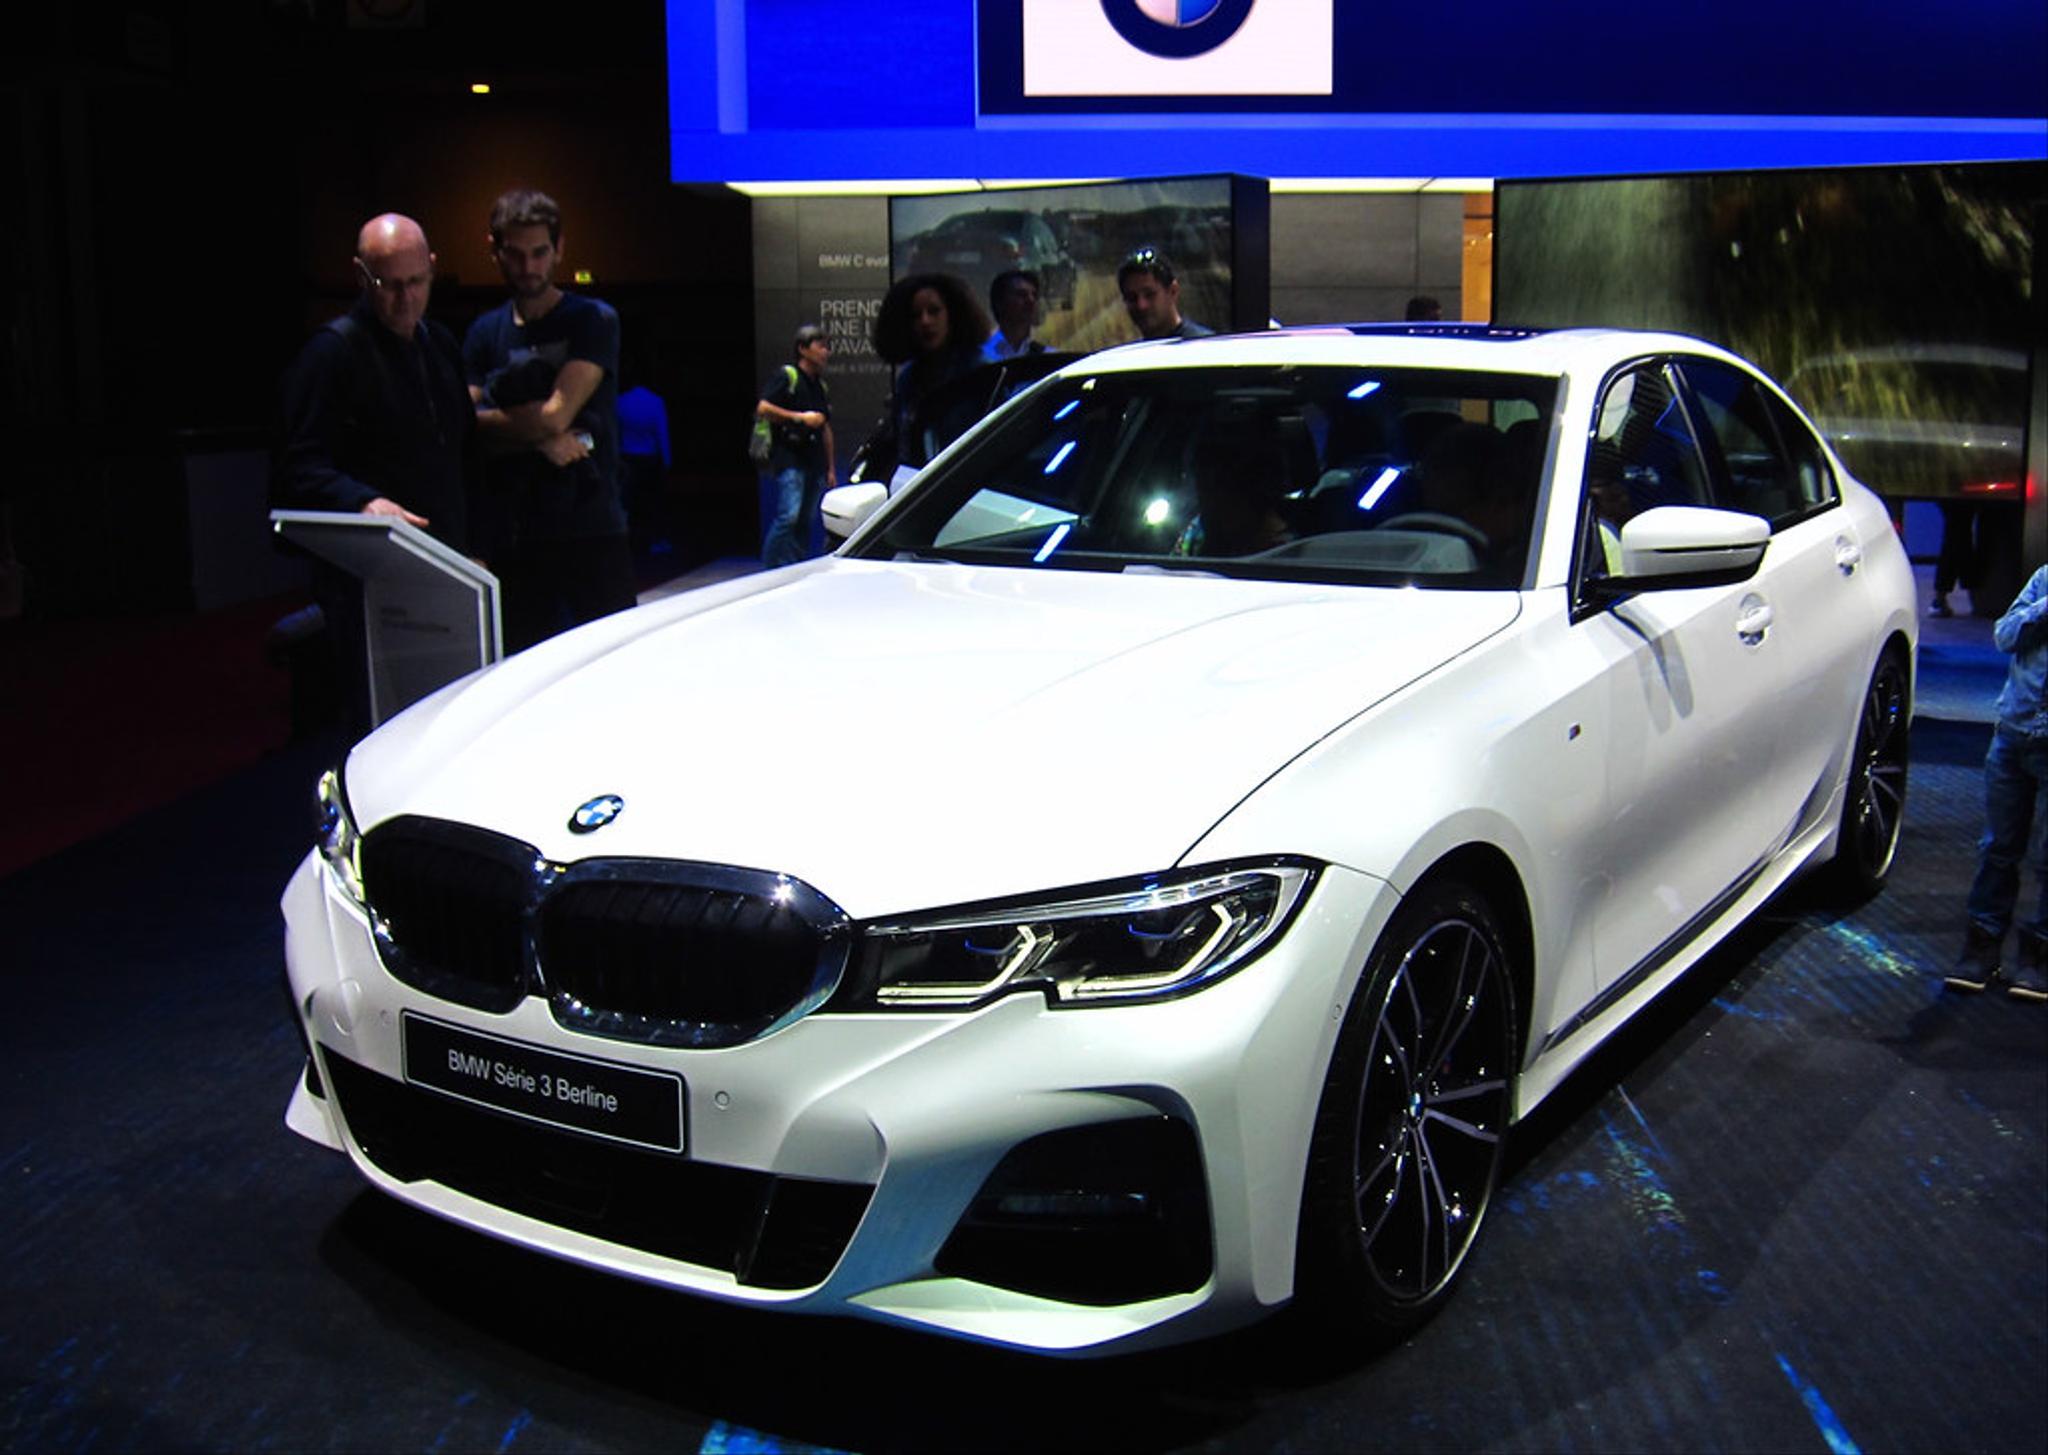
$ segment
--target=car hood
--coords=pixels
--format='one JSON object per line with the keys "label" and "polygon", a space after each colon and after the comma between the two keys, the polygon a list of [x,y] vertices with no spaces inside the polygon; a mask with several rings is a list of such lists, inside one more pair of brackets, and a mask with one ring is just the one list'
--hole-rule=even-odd
{"label": "car hood", "polygon": [[[1513,593],[1309,586],[1154,573],[1116,575],[829,559],[673,598],[581,628],[444,689],[357,745],[347,764],[347,794],[363,829],[402,812],[468,821],[524,840],[559,862],[600,855],[675,858],[770,869],[804,879],[858,918],[1166,869],[1236,804],[1321,736],[1512,622],[1520,601]],[[624,811],[594,836],[569,832],[572,811],[603,793],[623,797]]]}

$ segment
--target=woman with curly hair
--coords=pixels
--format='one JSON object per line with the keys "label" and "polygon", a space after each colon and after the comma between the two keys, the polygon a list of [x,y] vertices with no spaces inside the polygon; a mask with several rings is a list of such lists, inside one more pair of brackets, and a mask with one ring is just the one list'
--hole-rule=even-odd
{"label": "woman with curly hair", "polygon": [[889,290],[875,319],[874,338],[876,352],[896,368],[891,409],[900,465],[919,467],[928,461],[924,440],[912,438],[911,421],[920,402],[936,389],[983,362],[981,350],[994,327],[980,300],[963,279],[945,273],[916,273],[898,280]]}

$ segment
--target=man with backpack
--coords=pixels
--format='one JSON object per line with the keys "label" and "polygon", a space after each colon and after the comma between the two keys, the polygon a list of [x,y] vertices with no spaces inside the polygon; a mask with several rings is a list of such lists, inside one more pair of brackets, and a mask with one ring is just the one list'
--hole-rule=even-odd
{"label": "man with backpack", "polygon": [[766,421],[772,438],[765,469],[770,481],[773,515],[764,536],[762,560],[770,568],[798,562],[810,554],[811,525],[823,491],[837,482],[828,390],[823,378],[831,347],[824,329],[808,323],[797,330],[794,339],[795,364],[785,364],[767,384],[756,406],[757,419]]}

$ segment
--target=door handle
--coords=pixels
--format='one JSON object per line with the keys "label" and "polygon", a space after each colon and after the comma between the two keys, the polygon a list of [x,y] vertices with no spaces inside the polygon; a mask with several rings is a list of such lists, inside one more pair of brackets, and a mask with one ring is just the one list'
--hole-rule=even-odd
{"label": "door handle", "polygon": [[1744,598],[1739,607],[1735,625],[1739,637],[1745,645],[1753,647],[1761,643],[1774,619],[1774,614],[1768,602],[1755,594]]}
{"label": "door handle", "polygon": [[1839,571],[1845,576],[1852,576],[1859,566],[1863,558],[1863,552],[1858,544],[1846,537],[1838,536],[1835,543],[1835,563]]}

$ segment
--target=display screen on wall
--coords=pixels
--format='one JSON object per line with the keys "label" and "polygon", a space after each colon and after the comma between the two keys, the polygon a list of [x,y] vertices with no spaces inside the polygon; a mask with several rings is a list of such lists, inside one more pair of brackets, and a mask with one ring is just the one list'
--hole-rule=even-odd
{"label": "display screen on wall", "polygon": [[[1233,203],[1233,181],[1241,203],[1245,179],[1215,176],[897,197],[890,202],[891,261],[894,277],[925,271],[958,274],[984,300],[997,274],[1021,268],[1039,276],[1042,312],[1036,336],[1054,351],[1091,351],[1137,337],[1123,308],[1116,283],[1117,266],[1132,252],[1149,248],[1168,256],[1178,277],[1181,315],[1221,331],[1232,328],[1246,306],[1262,321],[1264,298],[1248,301],[1235,296],[1248,283],[1264,294],[1264,278],[1246,279],[1237,261],[1244,222]],[[1264,218],[1253,223],[1263,246]]]}
{"label": "display screen on wall", "polygon": [[1856,474],[1891,497],[2018,501],[2023,477],[2033,352],[2042,331],[2038,238],[2048,199],[2048,163],[1831,169],[1500,183],[1495,200],[1494,318],[1498,324],[1543,327],[1597,325],[1669,329],[1709,339],[1760,362],[1800,399]]}

